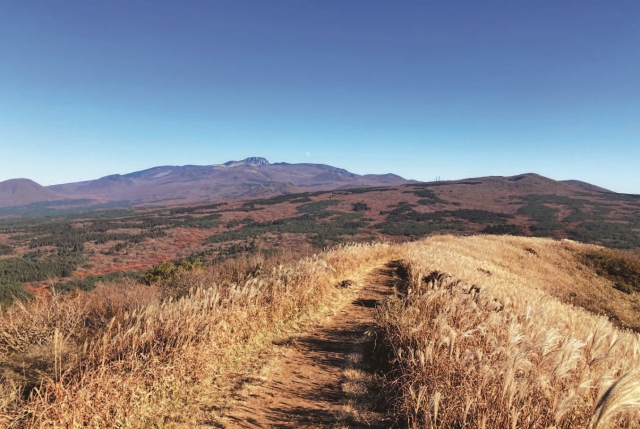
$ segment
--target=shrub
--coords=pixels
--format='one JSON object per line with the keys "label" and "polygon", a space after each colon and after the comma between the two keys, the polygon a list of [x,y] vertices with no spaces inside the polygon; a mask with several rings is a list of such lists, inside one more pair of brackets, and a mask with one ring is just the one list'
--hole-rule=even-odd
{"label": "shrub", "polygon": [[141,281],[146,284],[149,285],[156,283],[160,283],[171,279],[181,272],[197,270],[202,268],[202,263],[199,261],[191,262],[186,259],[182,259],[177,265],[168,261],[160,263],[150,269],[141,276]]}
{"label": "shrub", "polygon": [[452,217],[466,220],[473,223],[484,224],[498,224],[505,223],[507,219],[514,217],[507,214],[475,209],[459,209],[446,212]]}
{"label": "shrub", "polygon": [[21,283],[17,282],[7,282],[1,283],[0,281],[0,308],[4,305],[8,305],[14,302],[14,300],[23,300],[30,299],[31,295],[25,291]]}
{"label": "shrub", "polygon": [[353,211],[358,212],[366,211],[370,210],[370,207],[364,202],[358,202],[353,204]]}
{"label": "shrub", "polygon": [[421,189],[416,189],[414,192],[415,195],[422,198],[422,199],[417,202],[422,205],[429,205],[438,203],[445,204],[449,202],[438,197],[436,193],[429,189],[423,188]]}
{"label": "shrub", "polygon": [[626,294],[631,294],[633,293],[633,289],[627,285],[622,283],[615,283],[614,286],[614,288]]}
{"label": "shrub", "polygon": [[513,225],[503,224],[493,225],[489,224],[481,232],[485,234],[502,235],[513,235],[518,236],[525,235],[524,229],[518,225]]}
{"label": "shrub", "polygon": [[597,249],[599,250],[589,251],[582,254],[582,260],[585,264],[594,268],[596,272],[614,282],[615,288],[624,292],[629,293],[635,291],[640,291],[640,262],[619,251],[607,249]]}
{"label": "shrub", "polygon": [[329,206],[338,205],[340,201],[334,200],[320,200],[322,201],[313,202],[300,205],[296,208],[298,212],[303,213],[308,213],[314,215],[320,214],[326,210]]}

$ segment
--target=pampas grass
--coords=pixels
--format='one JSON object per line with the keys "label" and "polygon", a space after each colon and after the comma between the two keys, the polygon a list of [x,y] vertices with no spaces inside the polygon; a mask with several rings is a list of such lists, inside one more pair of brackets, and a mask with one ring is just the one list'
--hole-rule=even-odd
{"label": "pampas grass", "polygon": [[[0,317],[0,365],[2,381],[0,392],[0,426],[13,428],[50,427],[193,427],[211,418],[219,397],[227,392],[232,384],[250,370],[247,364],[278,334],[290,329],[310,315],[337,302],[344,291],[339,282],[363,269],[381,264],[393,255],[394,249],[386,244],[346,246],[284,264],[268,261],[243,260],[226,263],[209,271],[187,273],[172,280],[171,291],[179,291],[177,297],[163,293],[164,286],[159,288],[128,282],[99,286],[95,291],[18,304],[6,310]],[[264,264],[264,269],[256,276],[255,262]]]}
{"label": "pampas grass", "polygon": [[[630,428],[640,424],[640,338],[626,327],[636,327],[638,297],[615,290],[611,281],[600,277],[577,256],[597,248],[572,242],[543,239],[487,236],[466,237],[438,236],[418,242],[401,244],[350,245],[300,258],[295,255],[237,259],[203,271],[186,272],[157,287],[126,281],[99,287],[95,290],[17,304],[0,313],[0,426],[10,428],[107,427],[130,428],[163,427],[197,427],[213,420],[221,411],[220,401],[231,392],[234,384],[253,372],[252,362],[279,337],[314,315],[337,309],[354,292],[340,286],[343,281],[393,260],[403,260],[398,271],[403,280],[378,310],[376,336],[380,356],[389,356],[390,372],[386,374],[385,391],[401,427],[420,428]],[[356,372],[350,372],[345,394],[357,395],[361,380]]]}
{"label": "pampas grass", "polygon": [[637,333],[616,328],[604,317],[569,304],[560,299],[565,291],[576,290],[587,280],[566,276],[576,268],[571,253],[581,249],[581,245],[542,239],[482,236],[465,238],[437,237],[412,245],[407,251],[402,271],[407,282],[379,309],[378,322],[384,345],[391,352],[393,368],[387,387],[397,414],[411,428],[491,427],[496,428],[634,428],[640,421],[640,379],[637,369],[640,363],[640,342]]}

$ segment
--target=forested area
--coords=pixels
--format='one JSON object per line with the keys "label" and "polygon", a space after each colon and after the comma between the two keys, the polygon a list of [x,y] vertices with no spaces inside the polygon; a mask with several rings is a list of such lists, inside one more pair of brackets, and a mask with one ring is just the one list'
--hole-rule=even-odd
{"label": "forested area", "polygon": [[[515,198],[513,199],[523,203],[516,213],[525,215],[532,219],[535,223],[530,229],[534,235],[556,237],[560,232],[576,240],[583,242],[600,244],[609,247],[623,249],[631,249],[640,247],[640,238],[639,229],[640,215],[637,213],[626,216],[626,222],[613,221],[609,216],[613,211],[607,204],[593,201],[554,195],[543,195],[533,194]],[[613,198],[610,194],[603,194],[602,199],[606,200],[620,198],[634,202],[638,200],[638,197],[630,198],[626,197],[622,194],[613,194],[622,196]],[[560,219],[560,206],[571,213]]]}
{"label": "forested area", "polygon": [[[80,265],[93,266],[89,259],[95,252],[87,253],[87,243],[93,248],[113,242],[114,244],[99,252],[103,255],[112,257],[117,262],[129,252],[141,251],[135,245],[147,242],[154,243],[156,239],[164,237],[175,228],[190,228],[202,230],[219,229],[202,245],[223,244],[215,249],[204,249],[200,252],[202,257],[228,257],[257,250],[254,239],[268,233],[292,233],[306,235],[313,246],[321,247],[345,241],[361,231],[370,222],[360,213],[347,213],[326,210],[332,206],[338,205],[339,201],[313,201],[310,197],[325,194],[323,192],[292,194],[249,201],[237,207],[229,208],[227,203],[220,203],[154,210],[139,211],[124,209],[55,218],[17,219],[0,220],[0,234],[10,234],[9,240],[32,250],[25,255],[0,259],[0,295],[5,303],[14,297],[23,296],[21,284],[26,283],[60,279],[55,286],[56,291],[66,292],[77,289],[90,290],[100,281],[108,281],[135,274],[118,272],[101,275],[91,275],[82,279],[69,279]],[[284,203],[296,205],[299,216],[269,221],[258,222],[248,217],[226,221],[222,221],[223,214],[260,210],[265,206]],[[1,244],[0,255],[10,255],[15,251],[13,246]]]}
{"label": "forested area", "polygon": [[73,253],[66,256],[53,255],[45,259],[41,252],[34,252],[21,257],[0,259],[0,302],[9,302],[15,297],[27,296],[22,288],[22,283],[38,281],[52,280],[71,276],[76,269],[84,260],[80,253]]}
{"label": "forested area", "polygon": [[249,222],[237,229],[229,230],[209,237],[204,243],[221,243],[225,242],[252,239],[268,233],[289,233],[306,234],[310,236],[312,244],[320,248],[332,243],[344,242],[346,237],[355,235],[362,232],[362,228],[368,226],[369,222],[362,213],[329,212],[321,209],[332,204],[324,204],[313,206],[309,206],[302,209],[303,214],[300,216],[264,222]]}

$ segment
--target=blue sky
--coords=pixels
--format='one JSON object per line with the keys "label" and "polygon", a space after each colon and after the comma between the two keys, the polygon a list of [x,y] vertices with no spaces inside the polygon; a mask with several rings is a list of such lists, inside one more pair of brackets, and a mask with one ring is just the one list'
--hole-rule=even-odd
{"label": "blue sky", "polygon": [[412,179],[427,180],[535,172],[556,179],[580,179],[621,192],[640,193],[640,3],[633,1],[355,1],[131,1],[0,1],[0,180],[25,176],[45,185],[90,179],[113,173],[125,173],[159,165],[212,164],[257,155],[276,161],[327,163],[361,174],[393,172]]}

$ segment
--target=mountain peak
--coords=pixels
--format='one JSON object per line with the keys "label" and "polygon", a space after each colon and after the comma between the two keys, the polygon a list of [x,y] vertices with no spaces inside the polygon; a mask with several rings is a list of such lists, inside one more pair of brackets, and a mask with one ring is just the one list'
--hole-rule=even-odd
{"label": "mountain peak", "polygon": [[250,157],[240,161],[229,161],[223,164],[226,166],[249,165],[261,166],[268,165],[270,164],[268,160],[266,158],[262,157]]}

